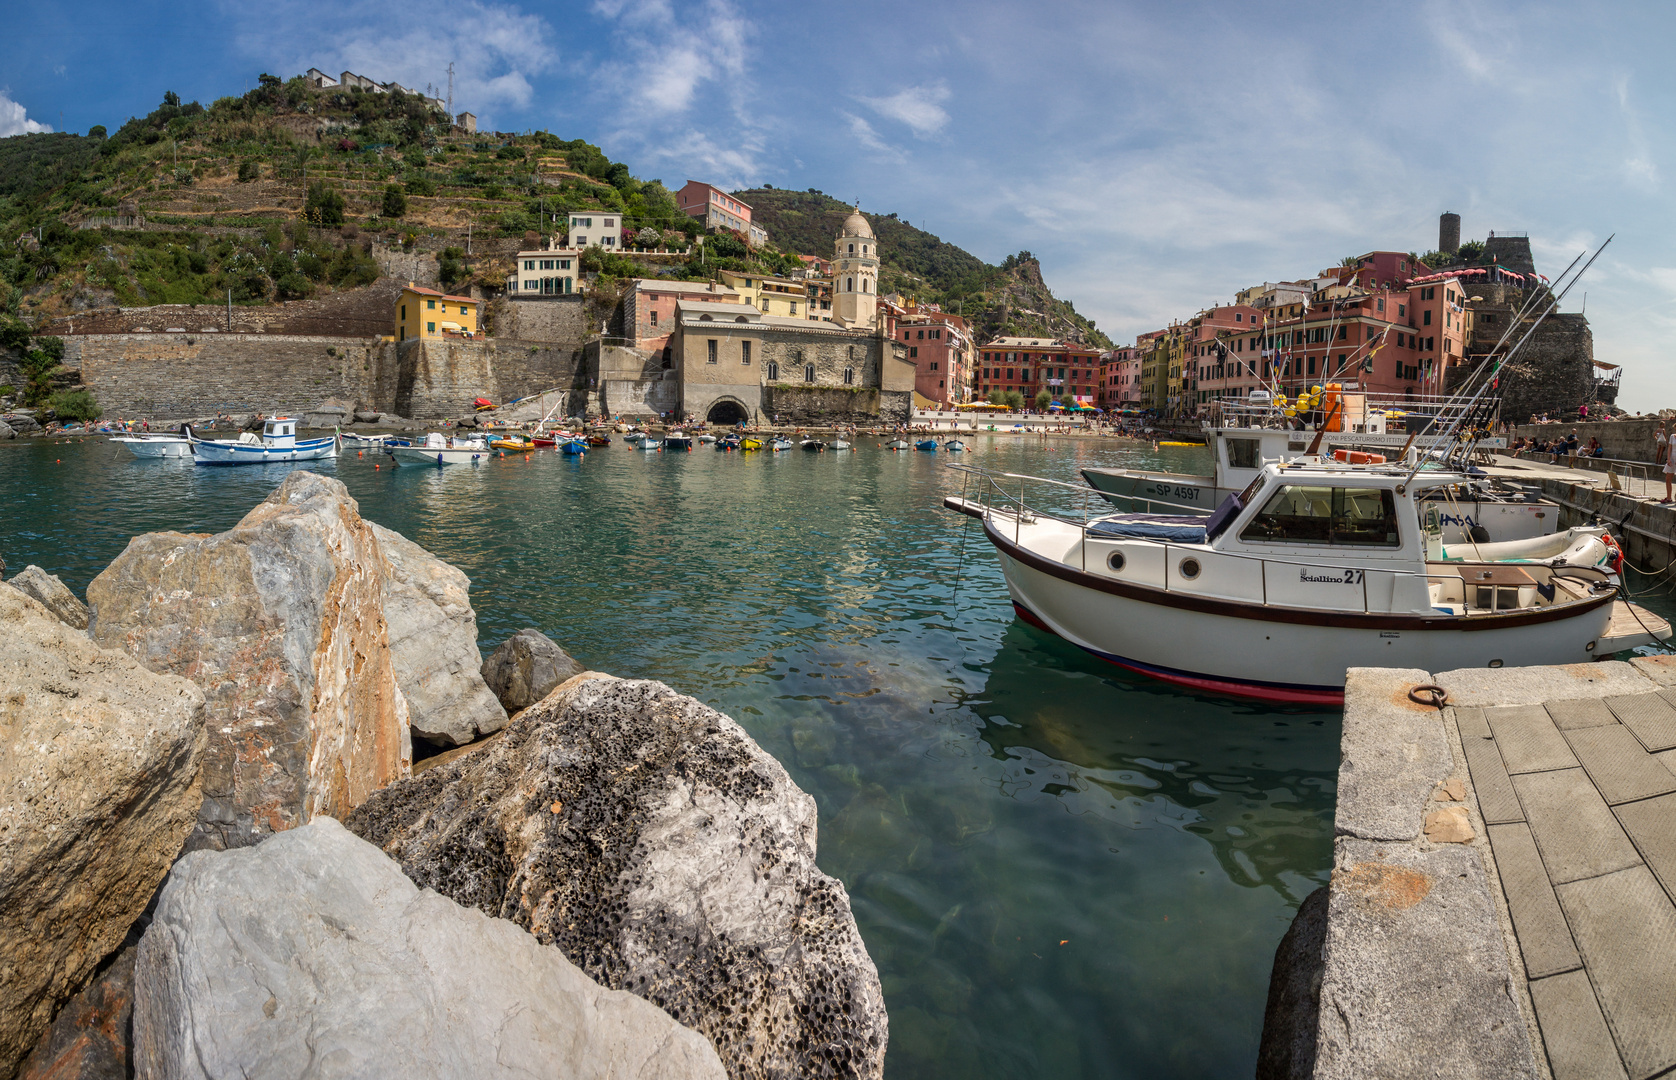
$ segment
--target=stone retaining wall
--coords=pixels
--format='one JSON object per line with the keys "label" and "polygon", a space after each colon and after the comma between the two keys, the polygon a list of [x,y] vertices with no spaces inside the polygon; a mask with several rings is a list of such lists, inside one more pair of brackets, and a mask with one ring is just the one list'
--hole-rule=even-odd
{"label": "stone retaining wall", "polygon": [[1577,432],[1581,446],[1586,446],[1591,437],[1598,438],[1605,449],[1605,457],[1628,461],[1653,462],[1655,457],[1654,428],[1663,421],[1668,428],[1676,425],[1676,421],[1664,421],[1651,417],[1644,419],[1579,423],[1560,423],[1536,425],[1522,424],[1513,427],[1509,438],[1520,436],[1547,441],[1567,435],[1573,430]]}

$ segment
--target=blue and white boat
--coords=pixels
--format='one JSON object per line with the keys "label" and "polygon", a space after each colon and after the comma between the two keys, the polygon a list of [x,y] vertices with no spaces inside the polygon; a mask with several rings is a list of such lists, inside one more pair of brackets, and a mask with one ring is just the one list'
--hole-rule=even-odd
{"label": "blue and white boat", "polygon": [[586,453],[588,446],[585,440],[573,438],[560,443],[559,449],[564,455],[579,456]]}
{"label": "blue and white boat", "polygon": [[963,441],[956,439],[951,439],[944,443],[944,449],[949,452],[964,452],[967,448]]}
{"label": "blue and white boat", "polygon": [[936,439],[925,439],[915,443],[916,450],[927,451],[935,452],[938,448],[938,443]]}
{"label": "blue and white boat", "polygon": [[776,437],[769,445],[770,450],[776,452],[790,450],[794,444],[788,439],[781,437]]}
{"label": "blue and white boat", "polygon": [[295,418],[275,417],[264,422],[262,434],[258,436],[251,432],[242,433],[237,440],[203,440],[195,437],[188,426],[187,433],[191,438],[195,463],[209,465],[236,465],[304,461],[338,457],[341,442],[337,436],[299,441],[295,436],[297,422]]}

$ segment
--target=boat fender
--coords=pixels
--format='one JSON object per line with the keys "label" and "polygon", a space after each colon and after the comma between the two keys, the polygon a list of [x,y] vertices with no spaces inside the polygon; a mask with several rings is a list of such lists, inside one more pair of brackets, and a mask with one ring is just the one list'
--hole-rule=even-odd
{"label": "boat fender", "polygon": [[1468,531],[1471,540],[1475,543],[1487,543],[1491,542],[1491,536],[1487,528],[1481,525],[1474,524],[1469,526]]}
{"label": "boat fender", "polygon": [[1602,535],[1602,540],[1607,547],[1614,572],[1621,575],[1626,561],[1623,550],[1615,539],[1608,533]]}

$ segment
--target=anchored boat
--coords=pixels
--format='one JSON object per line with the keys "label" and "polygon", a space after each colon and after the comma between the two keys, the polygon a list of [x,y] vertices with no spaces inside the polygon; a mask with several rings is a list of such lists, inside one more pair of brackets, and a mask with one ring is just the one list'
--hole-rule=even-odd
{"label": "anchored boat", "polygon": [[193,435],[189,425],[185,432],[192,441],[194,459],[200,465],[240,465],[313,460],[337,457],[339,452],[338,436],[298,441],[295,436],[297,420],[287,417],[276,417],[265,421],[261,435],[250,432],[243,432],[237,440],[202,440]]}
{"label": "anchored boat", "polygon": [[414,445],[391,445],[385,449],[398,463],[407,462],[440,466],[456,464],[474,464],[489,456],[490,451],[480,437],[450,439],[439,433],[433,433],[427,435],[422,443]]}
{"label": "anchored boat", "polygon": [[142,459],[181,458],[193,457],[193,440],[186,435],[150,434],[111,437],[110,442],[124,445],[134,456]]}
{"label": "anchored boat", "polygon": [[[1576,663],[1671,636],[1670,623],[1622,599],[1612,566],[1567,561],[1565,550],[1544,561],[1506,561],[1445,549],[1436,504],[1422,506],[1419,496],[1437,487],[1467,482],[1462,474],[1314,462],[1266,465],[1246,491],[1231,495],[1209,516],[1126,513],[1086,518],[1093,491],[1077,485],[955,466],[980,478],[980,498],[947,497],[944,506],[983,521],[1020,617],[1120,666],[1183,686],[1275,701],[1334,705],[1342,701],[1346,669],[1353,666],[1447,669]],[[1084,506],[1082,521],[1029,500],[1044,487]]]}

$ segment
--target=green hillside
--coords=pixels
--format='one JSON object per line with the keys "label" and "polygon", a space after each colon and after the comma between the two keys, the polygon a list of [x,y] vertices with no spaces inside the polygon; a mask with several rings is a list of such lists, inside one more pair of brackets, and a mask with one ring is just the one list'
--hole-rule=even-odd
{"label": "green hillside", "polygon": [[[255,306],[367,285],[378,277],[375,247],[434,253],[444,286],[498,288],[511,269],[510,253],[563,229],[565,213],[591,208],[621,214],[632,245],[684,248],[701,227],[679,212],[672,194],[659,180],[640,181],[596,146],[544,132],[464,133],[422,96],[317,88],[263,74],[254,90],[204,105],[167,93],[159,107],[108,132],[33,134],[0,139],[0,311],[32,322],[101,307],[235,302]],[[1110,343],[1068,303],[1054,298],[1026,252],[998,268],[889,215],[871,215],[884,252],[883,288],[970,316],[983,336],[1005,333],[1078,337],[1105,346]],[[583,269],[609,279],[658,274],[703,279],[726,267],[783,274],[798,266],[793,254],[827,255],[848,206],[820,192],[741,191],[771,235],[768,249],[751,252],[731,234],[709,237],[702,259],[673,265],[595,250],[583,259]]]}

